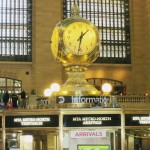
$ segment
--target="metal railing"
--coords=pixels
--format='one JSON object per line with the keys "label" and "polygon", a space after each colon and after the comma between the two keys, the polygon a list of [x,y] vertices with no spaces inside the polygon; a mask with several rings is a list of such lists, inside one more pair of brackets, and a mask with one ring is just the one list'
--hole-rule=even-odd
{"label": "metal railing", "polygon": [[118,105],[123,108],[150,108],[149,105],[150,107],[150,96],[133,95],[123,95],[119,96],[121,95],[118,96],[117,94],[116,98]]}

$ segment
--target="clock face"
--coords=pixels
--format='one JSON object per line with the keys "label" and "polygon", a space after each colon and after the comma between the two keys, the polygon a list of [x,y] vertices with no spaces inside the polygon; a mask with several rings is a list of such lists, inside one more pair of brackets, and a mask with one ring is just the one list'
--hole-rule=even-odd
{"label": "clock face", "polygon": [[98,36],[97,30],[94,29],[90,24],[83,22],[73,22],[65,28],[63,35],[63,41],[65,48],[66,49],[72,53],[76,55],[85,55],[89,53],[94,50],[94,49],[97,45],[99,39]]}
{"label": "clock face", "polygon": [[59,28],[57,27],[55,27],[52,34],[51,41],[51,49],[53,54],[55,58],[57,58],[58,48],[59,34]]}

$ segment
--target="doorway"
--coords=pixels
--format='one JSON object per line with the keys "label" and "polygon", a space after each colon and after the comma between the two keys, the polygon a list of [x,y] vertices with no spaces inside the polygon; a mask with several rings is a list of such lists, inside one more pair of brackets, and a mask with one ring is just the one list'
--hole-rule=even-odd
{"label": "doorway", "polygon": [[53,131],[46,129],[48,130],[44,129],[46,130],[16,130],[18,131],[13,130],[12,132],[7,131],[6,134],[6,143],[5,147],[8,148],[9,148],[9,150],[28,150],[57,150],[58,148],[58,133],[57,131]]}

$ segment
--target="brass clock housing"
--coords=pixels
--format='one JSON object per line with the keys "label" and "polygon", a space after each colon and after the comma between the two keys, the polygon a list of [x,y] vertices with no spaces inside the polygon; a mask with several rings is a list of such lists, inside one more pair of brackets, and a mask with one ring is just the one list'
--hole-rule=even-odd
{"label": "brass clock housing", "polygon": [[51,40],[52,42],[51,46],[54,57],[58,60],[62,62],[64,66],[78,65],[82,65],[86,66],[92,63],[97,57],[99,53],[99,33],[97,28],[92,23],[85,19],[78,17],[70,17],[72,18],[68,18],[58,23],[54,29]]}

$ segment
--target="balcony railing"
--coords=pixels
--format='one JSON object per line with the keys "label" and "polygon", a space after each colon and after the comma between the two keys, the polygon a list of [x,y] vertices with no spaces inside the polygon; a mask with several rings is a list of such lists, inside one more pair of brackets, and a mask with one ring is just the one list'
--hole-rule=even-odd
{"label": "balcony railing", "polygon": [[[148,96],[131,95],[130,95],[119,95],[115,96],[119,107],[124,108],[150,108],[149,105],[150,107],[150,97]],[[31,95],[30,94],[29,99],[28,107],[33,108],[37,108],[37,104],[38,105],[36,98],[37,100],[40,96],[35,95]]]}
{"label": "balcony railing", "polygon": [[120,107],[127,108],[133,108],[131,107],[136,108],[150,108],[150,96],[133,95],[123,95],[119,96],[121,95],[117,96],[119,95],[116,96],[117,102],[118,103]]}

